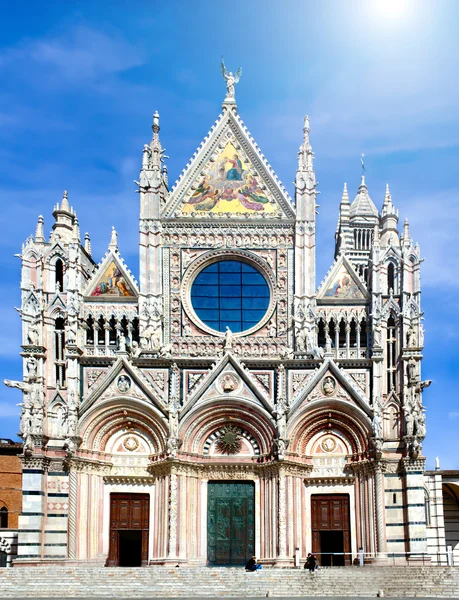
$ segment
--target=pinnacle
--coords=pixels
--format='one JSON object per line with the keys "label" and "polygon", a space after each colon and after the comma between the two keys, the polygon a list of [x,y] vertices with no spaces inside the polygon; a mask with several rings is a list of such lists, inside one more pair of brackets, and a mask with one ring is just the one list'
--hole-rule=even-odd
{"label": "pinnacle", "polygon": [[347,183],[344,183],[342,197],[342,203],[349,203],[349,198],[347,186]]}
{"label": "pinnacle", "polygon": [[87,253],[87,254],[91,256],[92,252],[91,245],[90,237],[88,232],[85,233],[84,248]]}
{"label": "pinnacle", "polygon": [[61,205],[60,210],[70,212],[70,208],[68,200],[68,194],[67,190],[64,190]]}
{"label": "pinnacle", "polygon": [[40,243],[45,243],[44,230],[44,219],[42,215],[38,216],[38,221],[36,229],[35,241]]}
{"label": "pinnacle", "polygon": [[159,121],[159,114],[157,109],[153,115],[153,122],[152,126],[153,134],[154,139],[157,139],[158,134],[160,130]]}

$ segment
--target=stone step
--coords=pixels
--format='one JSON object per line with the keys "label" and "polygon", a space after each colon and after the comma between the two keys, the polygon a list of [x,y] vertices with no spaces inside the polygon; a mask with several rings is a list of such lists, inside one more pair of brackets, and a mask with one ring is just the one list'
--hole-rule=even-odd
{"label": "stone step", "polygon": [[41,567],[0,569],[0,598],[51,597],[103,597],[107,596],[126,597],[202,597],[223,596],[228,597],[343,596],[375,596],[382,589],[386,597],[439,597],[450,598],[459,597],[459,569],[444,567],[347,567],[323,568],[314,576],[303,569],[283,569],[267,568],[255,573],[246,573],[243,568],[172,567],[126,568],[116,568],[53,566]]}

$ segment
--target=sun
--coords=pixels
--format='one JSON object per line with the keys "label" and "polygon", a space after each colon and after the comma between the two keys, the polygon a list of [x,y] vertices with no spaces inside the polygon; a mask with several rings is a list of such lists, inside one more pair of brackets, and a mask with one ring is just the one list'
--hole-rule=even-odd
{"label": "sun", "polygon": [[409,4],[407,0],[369,0],[367,5],[368,9],[373,15],[379,19],[383,19],[393,21],[398,21],[406,17],[409,8]]}

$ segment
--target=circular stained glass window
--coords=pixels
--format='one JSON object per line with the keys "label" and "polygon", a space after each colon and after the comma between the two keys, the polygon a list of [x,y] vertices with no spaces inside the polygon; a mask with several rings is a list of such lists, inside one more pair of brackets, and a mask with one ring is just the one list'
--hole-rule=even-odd
{"label": "circular stained glass window", "polygon": [[203,323],[209,327],[223,333],[227,326],[233,333],[237,333],[248,330],[257,325],[264,318],[270,302],[270,289],[265,277],[253,266],[242,261],[234,260],[223,260],[212,264],[204,268],[196,277],[191,288],[191,303],[196,314]]}

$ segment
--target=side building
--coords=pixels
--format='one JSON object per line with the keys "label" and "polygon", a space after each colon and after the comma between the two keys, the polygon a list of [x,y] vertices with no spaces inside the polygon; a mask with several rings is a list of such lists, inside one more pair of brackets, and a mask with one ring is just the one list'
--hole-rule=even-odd
{"label": "side building", "polygon": [[19,457],[22,453],[22,444],[5,438],[0,438],[0,567],[12,566],[13,560],[17,555],[18,519],[21,512],[23,492],[22,487],[22,463]]}
{"label": "side building", "polygon": [[398,216],[388,187],[379,213],[363,178],[352,203],[345,185],[340,204],[334,263],[320,286],[316,284],[316,185],[308,117],[304,124],[296,174],[294,200],[290,198],[240,118],[234,96],[234,86],[229,86],[222,112],[171,190],[159,135],[159,115],[154,114],[152,142],[143,148],[138,190],[140,198],[140,282],[136,281],[119,253],[116,230],[100,263],[94,263],[88,234],[82,243],[78,220],[66,194],[52,212],[55,220],[50,238],[45,238],[43,217],[39,217],[36,234],[23,245],[21,289],[23,380],[5,382],[24,391],[21,417],[23,488],[16,566],[68,561],[111,565],[242,564],[254,553],[267,565],[291,566],[297,547],[302,558],[312,551],[321,555],[320,564],[349,564],[362,547],[368,560],[435,561],[445,549],[444,522],[440,523],[440,503],[426,518],[428,497],[439,498],[438,475],[425,475],[422,445],[426,433],[421,368],[423,344],[419,246],[412,241],[407,220],[398,232]]}

